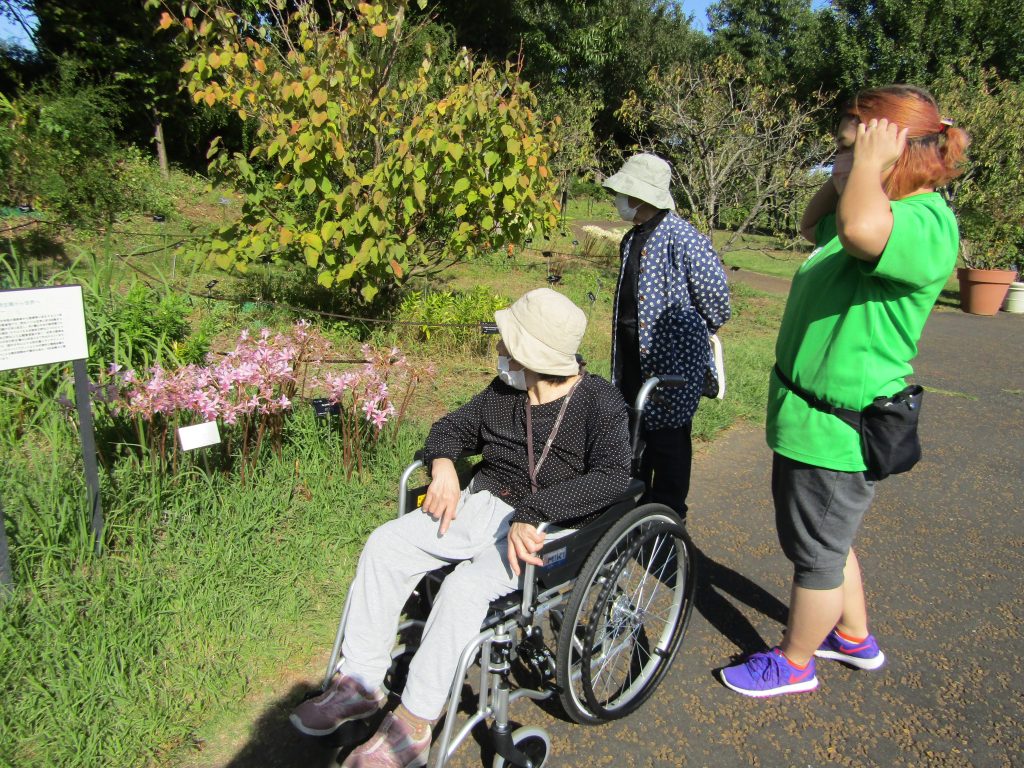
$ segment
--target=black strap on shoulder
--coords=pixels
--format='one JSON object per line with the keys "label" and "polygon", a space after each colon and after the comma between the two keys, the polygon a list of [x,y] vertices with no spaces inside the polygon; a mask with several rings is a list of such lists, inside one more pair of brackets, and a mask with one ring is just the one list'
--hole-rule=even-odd
{"label": "black strap on shoulder", "polygon": [[815,409],[835,416],[859,430],[861,423],[861,412],[855,410],[837,407],[817,396],[799,387],[787,376],[783,373],[777,361],[774,367],[775,374],[781,383],[790,391],[798,396]]}

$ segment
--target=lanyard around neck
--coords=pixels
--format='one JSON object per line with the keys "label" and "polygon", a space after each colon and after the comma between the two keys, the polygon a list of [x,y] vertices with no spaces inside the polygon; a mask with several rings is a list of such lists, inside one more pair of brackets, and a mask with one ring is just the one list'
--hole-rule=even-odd
{"label": "lanyard around neck", "polygon": [[587,373],[583,372],[577,379],[564,399],[550,433],[545,443],[539,460],[534,465],[533,437],[531,411],[532,407],[529,401],[529,395],[526,396],[525,409],[527,440],[528,466],[531,484],[532,492],[536,493],[538,489],[537,476],[553,442],[568,407],[570,401],[576,389]]}

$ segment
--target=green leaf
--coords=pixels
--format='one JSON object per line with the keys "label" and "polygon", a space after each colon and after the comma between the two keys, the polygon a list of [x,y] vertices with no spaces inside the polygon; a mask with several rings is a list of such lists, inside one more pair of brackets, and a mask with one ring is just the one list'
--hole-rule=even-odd
{"label": "green leaf", "polygon": [[521,147],[520,142],[513,139],[509,139],[506,145],[508,153],[512,155],[518,155],[520,151]]}
{"label": "green leaf", "polygon": [[494,225],[494,221],[493,217],[489,215],[485,215],[481,221],[481,226],[483,230],[488,231],[492,229]]}
{"label": "green leaf", "polygon": [[460,160],[462,156],[464,151],[462,146],[451,142],[448,146],[448,152],[451,157],[456,161]]}
{"label": "green leaf", "polygon": [[314,179],[307,177],[304,181],[304,190],[306,194],[312,194],[316,189],[316,183]]}
{"label": "green leaf", "polygon": [[307,266],[310,268],[315,268],[319,260],[320,253],[312,248],[307,246],[304,250],[304,254]]}
{"label": "green leaf", "polygon": [[490,151],[485,152],[483,157],[485,165],[489,167],[492,166],[500,160],[500,156],[497,152]]}
{"label": "green leaf", "polygon": [[413,184],[413,192],[417,201],[421,207],[425,205],[426,189],[426,185],[421,181],[416,180]]}
{"label": "green leaf", "polygon": [[334,281],[333,273],[329,272],[321,272],[317,277],[317,283],[326,288],[330,288]]}
{"label": "green leaf", "polygon": [[371,302],[378,292],[378,288],[372,285],[366,285],[362,287],[360,292],[362,296],[366,302]]}
{"label": "green leaf", "polygon": [[511,213],[516,207],[516,202],[515,198],[511,195],[505,195],[503,199],[503,205],[506,211]]}
{"label": "green leaf", "polygon": [[468,179],[464,177],[458,179],[455,183],[453,187],[453,194],[459,194],[466,190],[470,187],[470,183]]}

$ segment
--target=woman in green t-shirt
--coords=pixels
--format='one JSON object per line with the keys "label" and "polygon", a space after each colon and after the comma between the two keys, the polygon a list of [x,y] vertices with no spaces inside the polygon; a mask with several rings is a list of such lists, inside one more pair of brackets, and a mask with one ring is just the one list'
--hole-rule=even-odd
{"label": "woman in green t-shirt", "polygon": [[[890,396],[904,388],[926,319],[955,263],[959,240],[955,217],[936,190],[959,173],[968,141],[966,133],[941,116],[932,95],[914,86],[895,85],[861,92],[841,113],[832,175],[811,200],[801,222],[801,233],[817,246],[793,280],[776,347],[777,367],[799,388],[839,408],[861,410],[877,396]],[[813,407],[771,374],[766,434],[773,452],[772,488],[779,542],[795,568],[788,625],[781,645],[721,671],[724,685],[745,695],[761,697],[816,689],[814,657],[831,658],[862,669],[878,669],[885,659],[869,629],[859,565],[851,543],[874,494],[874,481],[868,478],[857,431],[834,415]]]}

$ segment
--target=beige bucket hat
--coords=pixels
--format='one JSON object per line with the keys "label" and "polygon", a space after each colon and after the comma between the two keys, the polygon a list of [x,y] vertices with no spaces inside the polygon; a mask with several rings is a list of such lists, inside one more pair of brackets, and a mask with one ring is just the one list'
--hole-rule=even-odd
{"label": "beige bucket hat", "polygon": [[526,293],[509,307],[495,312],[495,320],[502,338],[512,357],[526,368],[537,373],[560,376],[571,376],[580,372],[576,354],[586,329],[587,321],[585,313],[568,298],[549,288],[539,288]]}
{"label": "beige bucket hat", "polygon": [[639,199],[659,209],[668,209],[675,210],[675,204],[670,192],[671,174],[671,167],[665,160],[653,154],[643,153],[630,157],[618,172],[605,180],[602,186],[615,192]]}

